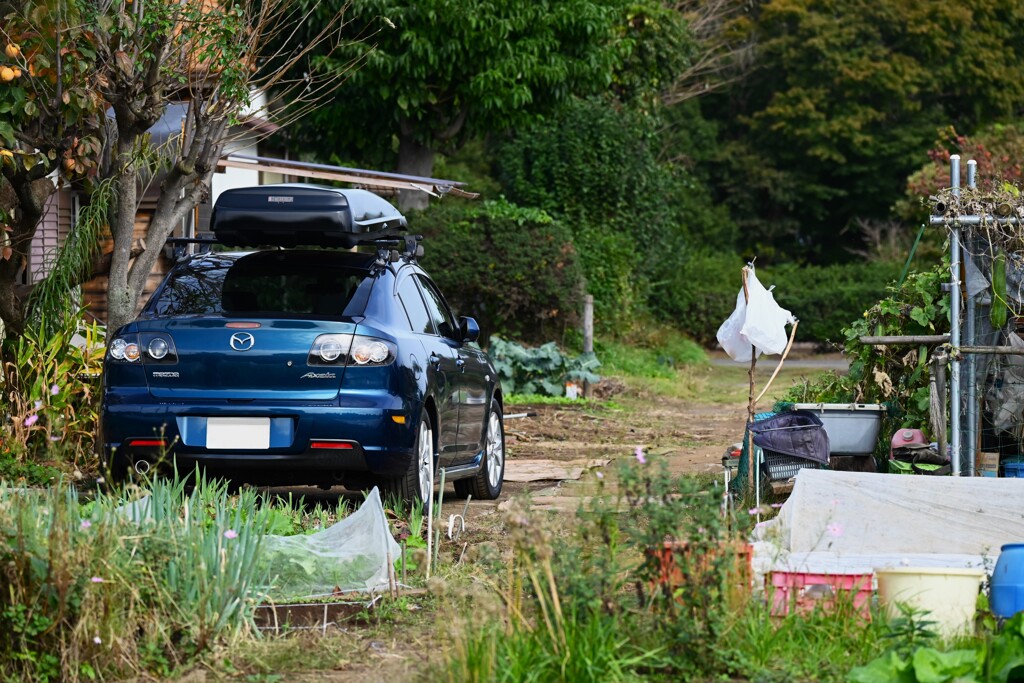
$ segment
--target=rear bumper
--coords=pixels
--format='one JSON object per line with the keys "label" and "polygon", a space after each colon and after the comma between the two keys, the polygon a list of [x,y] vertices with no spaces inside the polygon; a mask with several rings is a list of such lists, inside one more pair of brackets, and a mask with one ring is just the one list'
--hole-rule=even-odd
{"label": "rear bumper", "polygon": [[[344,396],[330,405],[252,403],[231,405],[226,402],[191,404],[157,402],[140,392],[105,394],[102,412],[104,449],[106,456],[128,464],[144,459],[153,464],[173,460],[181,470],[189,471],[197,465],[246,479],[285,483],[294,479],[309,479],[309,475],[338,476],[349,472],[392,477],[405,472],[414,454],[415,433],[421,406],[411,406],[391,394],[362,392],[357,395]],[[206,426],[207,418],[252,417],[269,419],[272,425],[270,447],[265,449],[206,448]],[[324,443],[336,446],[344,444],[345,448],[327,448]]]}

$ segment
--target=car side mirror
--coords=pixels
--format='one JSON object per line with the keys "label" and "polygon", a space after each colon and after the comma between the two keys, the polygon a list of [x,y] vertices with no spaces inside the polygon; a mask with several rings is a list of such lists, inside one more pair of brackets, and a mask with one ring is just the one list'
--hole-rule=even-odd
{"label": "car side mirror", "polygon": [[460,317],[460,330],[461,340],[464,342],[475,342],[479,338],[480,330],[478,323],[471,317]]}

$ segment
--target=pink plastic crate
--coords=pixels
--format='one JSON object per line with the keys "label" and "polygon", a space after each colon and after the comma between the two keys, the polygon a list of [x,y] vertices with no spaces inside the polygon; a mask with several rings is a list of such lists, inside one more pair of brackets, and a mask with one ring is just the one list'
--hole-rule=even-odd
{"label": "pink plastic crate", "polygon": [[772,571],[766,581],[772,602],[771,613],[774,617],[788,615],[792,609],[800,613],[812,611],[817,606],[827,610],[833,608],[838,598],[842,600],[852,600],[853,607],[865,618],[870,618],[870,602],[872,595],[872,574],[819,574],[800,572]]}

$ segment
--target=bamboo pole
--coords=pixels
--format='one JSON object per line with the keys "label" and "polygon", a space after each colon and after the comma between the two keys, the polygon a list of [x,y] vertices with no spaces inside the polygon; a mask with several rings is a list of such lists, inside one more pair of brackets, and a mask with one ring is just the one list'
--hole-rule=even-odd
{"label": "bamboo pole", "polygon": [[[751,360],[748,375],[749,380],[747,434],[748,472],[748,491],[755,491],[755,480],[757,469],[753,445],[753,436],[749,429],[749,425],[753,423],[756,411],[755,386],[755,372],[757,360],[757,348],[751,345]],[[745,304],[749,304],[749,297],[748,278],[750,270],[749,265],[742,268],[742,282]]]}

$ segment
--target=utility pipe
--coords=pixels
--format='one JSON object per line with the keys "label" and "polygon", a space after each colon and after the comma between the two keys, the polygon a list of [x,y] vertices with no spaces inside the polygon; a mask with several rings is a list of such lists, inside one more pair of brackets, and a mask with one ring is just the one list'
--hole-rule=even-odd
{"label": "utility pipe", "polygon": [[[960,223],[954,222],[951,231],[951,264],[950,268],[951,288],[951,320],[950,343],[951,347],[950,380],[951,398],[950,402],[951,452],[951,476],[961,476],[961,377],[960,361],[958,357],[961,340],[961,232]],[[960,155],[950,155],[950,177],[952,194],[957,198],[960,194]]]}
{"label": "utility pipe", "polygon": [[[977,445],[978,428],[977,393],[977,356],[971,355],[966,358],[966,375],[968,379],[965,434],[967,442],[965,464],[966,476],[973,476]],[[968,293],[965,303],[966,325],[965,346],[974,346],[977,342],[977,308],[974,297]],[[969,231],[967,242],[962,254],[963,261],[966,265],[972,261],[972,253],[977,249],[977,237],[974,231]],[[977,161],[971,158],[967,163],[967,187],[973,191],[976,187]]]}

